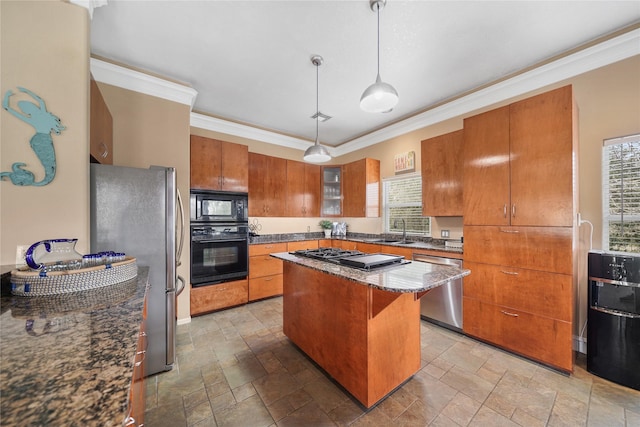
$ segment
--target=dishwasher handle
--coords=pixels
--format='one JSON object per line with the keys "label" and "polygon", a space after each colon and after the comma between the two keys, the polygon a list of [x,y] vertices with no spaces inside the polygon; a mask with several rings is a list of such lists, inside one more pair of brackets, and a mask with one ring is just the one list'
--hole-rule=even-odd
{"label": "dishwasher handle", "polygon": [[462,267],[462,260],[453,258],[438,257],[436,256],[428,255],[417,253],[413,253],[412,258],[415,261],[425,262],[439,265],[448,266]]}

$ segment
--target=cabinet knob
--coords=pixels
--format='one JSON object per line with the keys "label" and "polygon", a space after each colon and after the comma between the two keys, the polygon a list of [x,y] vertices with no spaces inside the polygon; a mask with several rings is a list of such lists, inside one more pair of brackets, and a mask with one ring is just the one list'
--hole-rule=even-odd
{"label": "cabinet knob", "polygon": [[512,206],[512,217],[514,217],[515,219],[516,215],[516,206],[514,203]]}

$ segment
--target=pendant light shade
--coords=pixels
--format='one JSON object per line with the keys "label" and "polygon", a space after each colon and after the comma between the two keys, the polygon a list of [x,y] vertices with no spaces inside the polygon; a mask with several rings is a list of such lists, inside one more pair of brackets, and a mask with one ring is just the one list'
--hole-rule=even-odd
{"label": "pendant light shade", "polygon": [[377,13],[378,24],[377,41],[377,75],[376,82],[368,87],[361,96],[360,105],[361,109],[367,112],[380,113],[384,113],[392,111],[399,99],[398,94],[394,87],[389,84],[382,81],[380,75],[380,10],[386,5],[386,0],[370,0],[371,9]]}
{"label": "pendant light shade", "polygon": [[331,157],[327,149],[319,144],[319,122],[320,112],[318,106],[319,103],[318,98],[319,98],[318,93],[319,93],[318,86],[319,86],[318,79],[318,71],[319,67],[323,62],[323,57],[316,55],[311,58],[311,62],[316,66],[316,113],[315,117],[316,121],[316,136],[314,145],[310,147],[305,151],[303,159],[307,162],[314,163],[323,163],[329,161]]}
{"label": "pendant light shade", "polygon": [[329,161],[331,157],[328,151],[325,147],[320,145],[316,142],[313,146],[309,147],[305,152],[304,157],[304,161],[312,163],[323,163]]}

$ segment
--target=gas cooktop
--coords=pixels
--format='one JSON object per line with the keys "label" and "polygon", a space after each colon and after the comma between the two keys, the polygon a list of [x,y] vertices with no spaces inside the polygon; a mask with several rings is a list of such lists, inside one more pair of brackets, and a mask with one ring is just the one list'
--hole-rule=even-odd
{"label": "gas cooktop", "polygon": [[392,265],[399,265],[407,263],[403,256],[384,254],[380,253],[376,254],[370,254],[355,250],[346,250],[338,248],[328,247],[322,247],[317,249],[299,250],[290,253],[299,256],[316,259],[343,265],[367,271],[375,268],[379,268]]}

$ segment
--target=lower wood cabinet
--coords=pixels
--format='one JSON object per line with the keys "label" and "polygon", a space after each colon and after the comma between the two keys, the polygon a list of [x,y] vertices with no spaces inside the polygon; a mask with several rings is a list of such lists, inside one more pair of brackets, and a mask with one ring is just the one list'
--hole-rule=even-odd
{"label": "lower wood cabinet", "polygon": [[248,300],[253,301],[282,294],[283,290],[283,262],[268,255],[271,253],[283,252],[287,251],[287,242],[278,243],[258,244],[249,246],[249,279]]}
{"label": "lower wood cabinet", "polygon": [[192,316],[203,314],[213,311],[238,305],[244,304],[248,302],[248,281],[246,280],[231,281],[218,284],[214,284],[206,286],[192,287],[190,294],[190,302],[191,308],[190,312]]}
{"label": "lower wood cabinet", "polygon": [[380,253],[382,249],[382,245],[373,243],[359,242],[356,243],[355,249],[362,252],[369,253]]}
{"label": "lower wood cabinet", "polygon": [[490,302],[508,309],[520,310],[540,316],[547,317],[567,322],[571,322],[573,300],[572,291],[572,278],[568,275],[501,266],[484,264],[465,261],[463,267],[472,271],[473,277],[469,276],[464,279],[465,296],[474,299]]}
{"label": "lower wood cabinet", "polygon": [[574,288],[572,246],[572,228],[566,227],[465,226],[464,268],[471,270],[471,274],[464,279],[463,304],[464,332],[470,335],[567,372],[573,371],[573,330]]}
{"label": "lower wood cabinet", "polygon": [[489,264],[515,266],[522,268],[540,271],[546,271],[571,275],[574,267],[572,254],[573,244],[573,231],[571,227],[524,227],[502,226],[464,226],[464,260]]}
{"label": "lower wood cabinet", "polygon": [[148,299],[146,296],[143,308],[143,320],[141,324],[136,348],[136,352],[133,361],[133,372],[131,385],[129,391],[127,416],[124,423],[125,426],[144,426],[145,402],[145,385],[144,381],[145,375],[145,363],[147,344],[146,326],[147,310],[147,305]]}
{"label": "lower wood cabinet", "polygon": [[[468,334],[543,363],[557,367],[569,373],[573,368],[572,331],[572,322],[567,322],[481,301],[463,296],[464,331]],[[465,290],[467,285],[465,277]]]}
{"label": "lower wood cabinet", "polygon": [[305,240],[303,241],[293,241],[287,243],[287,251],[290,252],[299,250],[316,249],[319,247],[319,240]]}

